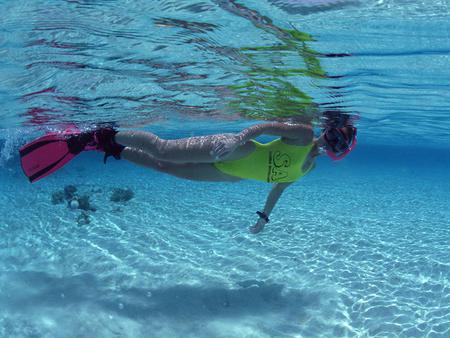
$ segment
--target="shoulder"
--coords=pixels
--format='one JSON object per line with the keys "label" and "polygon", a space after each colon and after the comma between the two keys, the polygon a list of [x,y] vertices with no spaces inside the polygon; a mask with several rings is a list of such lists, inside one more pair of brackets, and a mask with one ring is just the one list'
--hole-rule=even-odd
{"label": "shoulder", "polygon": [[281,137],[282,142],[291,145],[306,146],[312,143],[314,139],[314,134],[313,129],[310,125],[300,124],[292,124],[291,123],[290,128],[295,128],[295,132],[288,136],[285,136]]}

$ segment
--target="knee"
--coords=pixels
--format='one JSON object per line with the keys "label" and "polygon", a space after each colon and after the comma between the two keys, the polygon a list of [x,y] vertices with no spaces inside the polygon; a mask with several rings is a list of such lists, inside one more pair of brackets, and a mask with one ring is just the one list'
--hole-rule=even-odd
{"label": "knee", "polygon": [[167,141],[158,137],[158,136],[152,133],[144,131],[137,131],[132,134],[135,140],[135,146],[148,152],[153,156],[158,159],[163,160],[166,153],[166,145]]}
{"label": "knee", "polygon": [[152,151],[152,155],[153,155],[159,160],[166,162],[178,162],[179,158],[178,160],[177,154],[178,154],[180,149],[179,148],[176,143],[172,140],[167,140],[159,138],[154,142],[154,147]]}

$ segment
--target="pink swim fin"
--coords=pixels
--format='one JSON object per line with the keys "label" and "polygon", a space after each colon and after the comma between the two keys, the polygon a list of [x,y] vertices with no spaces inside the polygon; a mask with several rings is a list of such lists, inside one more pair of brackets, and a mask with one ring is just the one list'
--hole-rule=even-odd
{"label": "pink swim fin", "polygon": [[51,133],[35,140],[25,145],[19,150],[22,168],[25,174],[32,183],[37,181],[51,174],[62,167],[74,158],[77,154],[70,151],[68,142],[67,141],[67,134],[63,133]]}
{"label": "pink swim fin", "polygon": [[112,156],[116,159],[120,159],[120,154],[125,147],[115,142],[114,137],[117,132],[115,129],[109,126],[100,128],[90,131],[81,132],[76,126],[72,126],[62,132],[48,134],[33,141],[20,148],[21,165],[25,174],[32,183],[37,181],[53,173],[62,167],[83,151],[97,150],[104,153],[104,164],[108,157]]}

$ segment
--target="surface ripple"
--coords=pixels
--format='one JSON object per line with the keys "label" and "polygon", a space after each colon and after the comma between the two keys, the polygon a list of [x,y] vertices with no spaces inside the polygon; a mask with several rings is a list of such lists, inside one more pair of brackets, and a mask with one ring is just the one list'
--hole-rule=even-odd
{"label": "surface ripple", "polygon": [[145,126],[180,119],[209,119],[218,125],[226,120],[241,123],[249,120],[294,119],[319,121],[322,110],[341,110],[361,117],[359,126],[367,132],[367,138],[386,143],[401,141],[409,144],[418,138],[426,142],[440,143],[449,141],[446,93],[449,77],[447,64],[449,24],[444,14],[448,8],[448,2],[415,2],[407,5],[397,0],[373,1],[303,1],[279,0],[259,3],[229,0],[205,1],[137,1],[125,4],[112,1],[60,1],[2,2],[3,19],[0,28],[0,48],[2,73],[0,77],[0,98],[3,104],[3,118],[0,128],[49,125],[57,126],[68,123],[93,124],[112,120],[123,126]]}

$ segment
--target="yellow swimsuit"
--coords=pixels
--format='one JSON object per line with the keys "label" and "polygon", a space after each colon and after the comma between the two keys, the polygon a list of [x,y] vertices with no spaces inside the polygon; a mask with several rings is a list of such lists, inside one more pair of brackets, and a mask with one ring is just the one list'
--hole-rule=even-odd
{"label": "yellow swimsuit", "polygon": [[251,140],[255,146],[255,150],[250,154],[243,158],[237,160],[223,161],[214,163],[215,167],[224,173],[233,176],[245,179],[251,179],[271,183],[294,182],[307,173],[310,168],[303,173],[302,168],[308,154],[313,146],[313,143],[305,146],[291,145],[282,142],[280,138],[271,142],[264,144]]}

